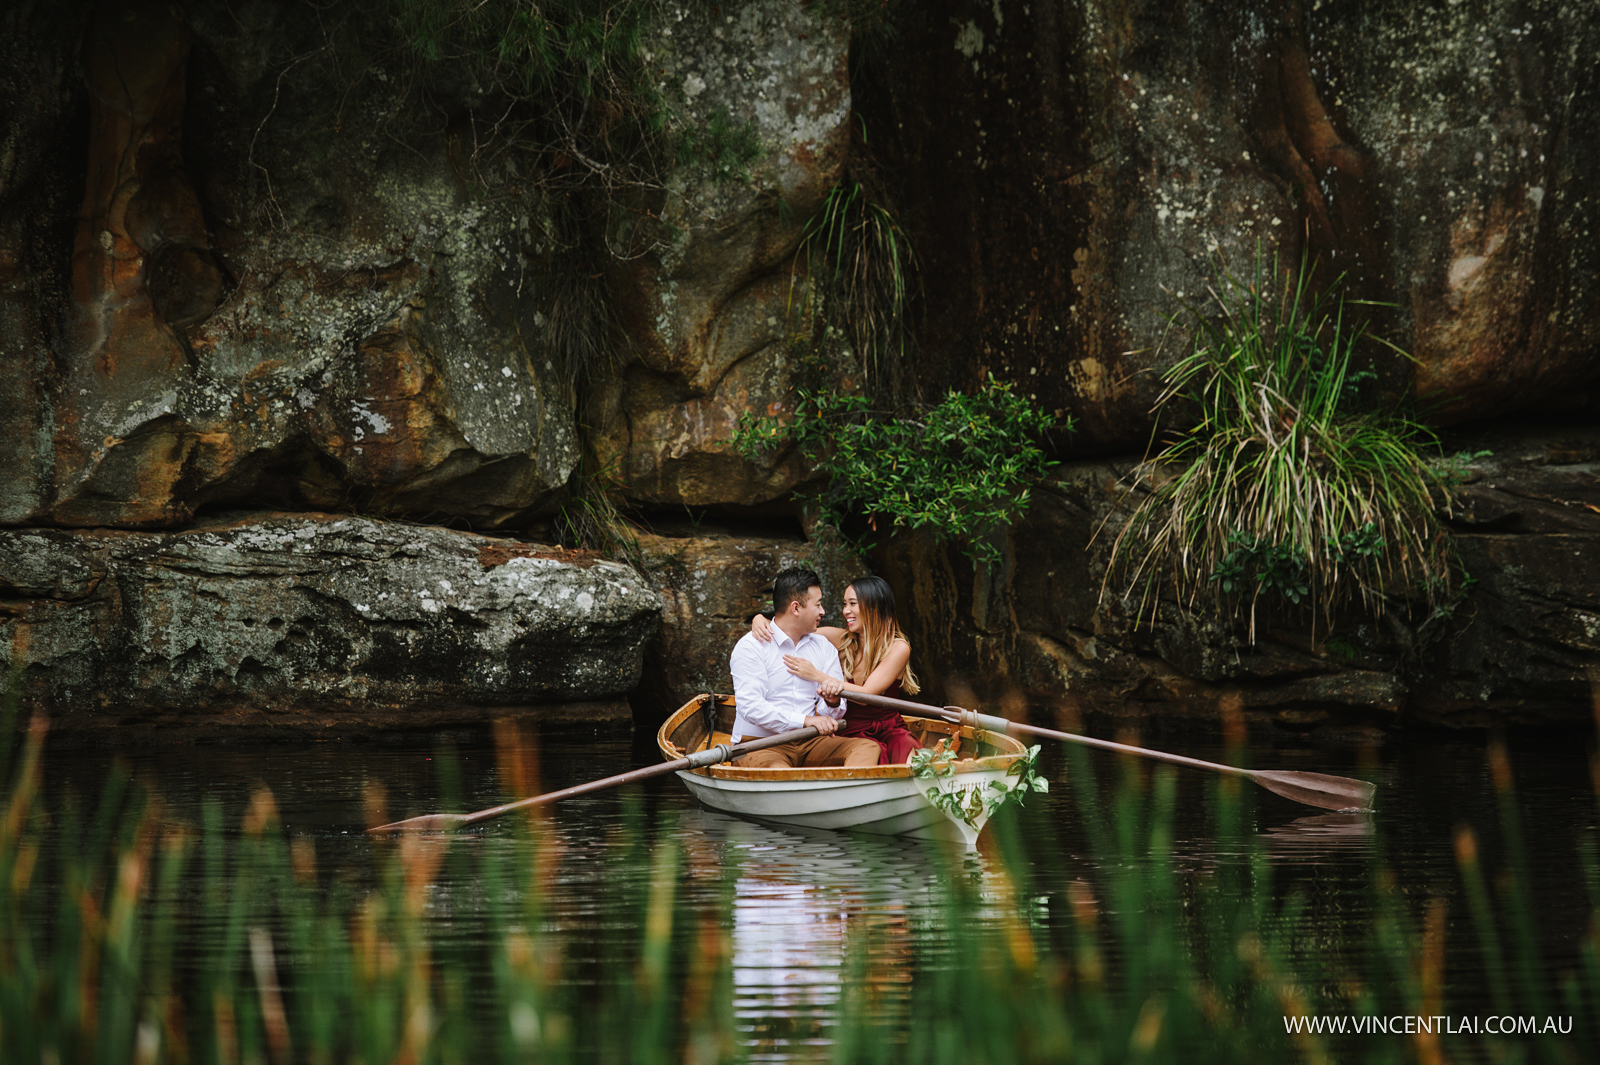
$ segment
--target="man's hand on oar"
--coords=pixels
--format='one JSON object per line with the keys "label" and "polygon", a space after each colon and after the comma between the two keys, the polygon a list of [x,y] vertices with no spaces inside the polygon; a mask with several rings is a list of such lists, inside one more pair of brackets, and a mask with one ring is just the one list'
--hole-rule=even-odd
{"label": "man's hand on oar", "polygon": [[1361,780],[1319,773],[1271,770],[1251,770],[1019,723],[954,707],[937,708],[907,701],[850,691],[846,697],[853,701],[919,715],[937,717],[950,722],[1003,734],[1037,736],[1247,778],[1274,793],[1298,802],[1329,810],[1371,812],[1376,786]]}
{"label": "man's hand on oar", "polygon": [[818,728],[808,727],[798,730],[745,741],[738,744],[721,744],[676,760],[658,764],[468,814],[428,814],[368,829],[368,833],[391,832],[438,831],[467,826],[512,812],[531,808],[680,770],[690,770],[722,763],[752,752],[787,743],[808,740],[818,736]]}

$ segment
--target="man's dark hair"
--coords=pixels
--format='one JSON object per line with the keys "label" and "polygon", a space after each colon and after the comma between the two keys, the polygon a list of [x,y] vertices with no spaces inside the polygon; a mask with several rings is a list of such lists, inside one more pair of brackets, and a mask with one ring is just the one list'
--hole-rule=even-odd
{"label": "man's dark hair", "polygon": [[821,587],[821,579],[815,571],[804,567],[790,567],[777,574],[773,581],[772,600],[775,614],[780,615],[786,612],[788,605],[795,601],[804,601],[812,587]]}

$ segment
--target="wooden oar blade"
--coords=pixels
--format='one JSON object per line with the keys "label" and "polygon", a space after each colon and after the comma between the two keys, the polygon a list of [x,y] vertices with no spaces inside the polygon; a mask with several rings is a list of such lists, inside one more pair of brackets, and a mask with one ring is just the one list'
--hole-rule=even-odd
{"label": "wooden oar blade", "polygon": [[395,832],[423,832],[444,831],[459,827],[468,822],[468,815],[443,813],[423,815],[388,824],[367,829],[368,833]]}
{"label": "wooden oar blade", "polygon": [[1372,812],[1376,786],[1370,782],[1321,773],[1265,770],[1249,773],[1250,778],[1269,791],[1294,801],[1325,809],[1346,812]]}

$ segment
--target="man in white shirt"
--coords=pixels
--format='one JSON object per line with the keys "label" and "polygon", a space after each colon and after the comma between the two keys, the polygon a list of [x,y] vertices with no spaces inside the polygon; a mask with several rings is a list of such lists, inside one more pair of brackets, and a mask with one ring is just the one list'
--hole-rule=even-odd
{"label": "man in white shirt", "polygon": [[773,639],[763,642],[747,632],[736,645],[730,659],[737,710],[732,736],[734,742],[815,726],[819,735],[811,740],[789,743],[743,756],[732,764],[752,768],[878,765],[879,746],[870,739],[834,736],[845,709],[837,694],[830,701],[821,695],[818,684],[794,676],[783,662],[786,654],[808,659],[822,672],[842,680],[842,670],[834,644],[815,632],[824,614],[820,578],[811,569],[792,567],[777,574],[773,588]]}

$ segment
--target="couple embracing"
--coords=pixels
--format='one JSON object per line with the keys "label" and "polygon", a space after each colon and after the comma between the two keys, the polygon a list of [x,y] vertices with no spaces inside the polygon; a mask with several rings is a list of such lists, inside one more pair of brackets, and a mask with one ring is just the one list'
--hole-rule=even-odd
{"label": "couple embracing", "polygon": [[793,567],[780,572],[773,581],[773,621],[757,615],[750,632],[740,639],[730,659],[737,710],[732,742],[811,727],[820,734],[813,739],[774,747],[739,758],[733,764],[750,768],[836,766],[859,767],[903,763],[919,745],[897,712],[877,710],[848,700],[852,692],[897,697],[917,693],[918,685],[909,665],[911,647],[896,622],[892,590],[880,577],[857,579],[846,589],[842,611],[848,628],[819,627],[824,611],[820,577],[810,569]]}

